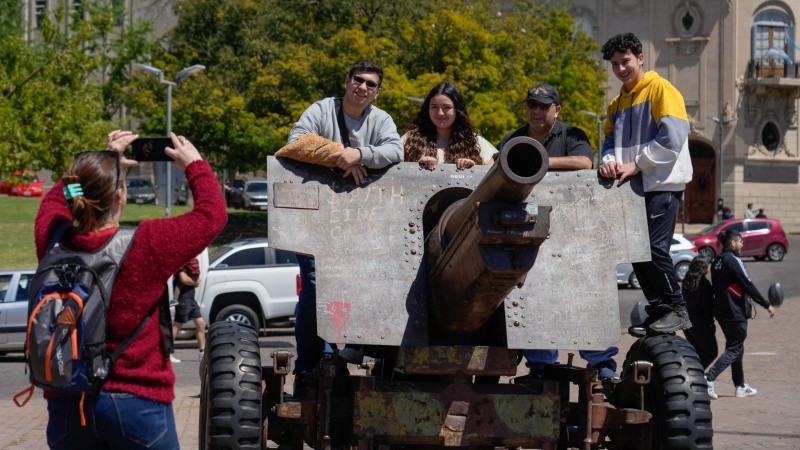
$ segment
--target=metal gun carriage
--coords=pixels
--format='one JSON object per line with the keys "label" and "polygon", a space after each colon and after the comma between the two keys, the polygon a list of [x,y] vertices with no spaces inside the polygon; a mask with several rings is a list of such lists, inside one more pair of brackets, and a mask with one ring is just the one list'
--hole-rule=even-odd
{"label": "metal gun carriage", "polygon": [[603,349],[619,341],[620,326],[614,267],[618,262],[649,260],[649,244],[642,197],[627,184],[620,187],[598,177],[596,171],[548,172],[546,151],[537,141],[520,137],[506,144],[494,165],[456,171],[455,165],[441,164],[434,171],[422,170],[417,163],[402,163],[372,172],[361,188],[342,178],[339,171],[271,157],[267,160],[270,185],[269,230],[271,246],[313,255],[317,263],[317,329],[320,337],[339,346],[358,346],[375,361],[356,368],[333,355],[325,357],[290,396],[283,393],[293,356],[287,351],[274,351],[270,365],[262,365],[256,331],[233,323],[213,324],[201,370],[201,449],[265,448],[268,439],[285,448],[303,448],[304,442],[314,448],[576,448],[655,449],[712,448],[711,409],[699,360],[690,343],[672,334],[640,338],[627,353],[619,384],[602,384],[593,370],[569,364],[546,367],[542,382],[530,386],[499,381],[516,375],[522,348]]}

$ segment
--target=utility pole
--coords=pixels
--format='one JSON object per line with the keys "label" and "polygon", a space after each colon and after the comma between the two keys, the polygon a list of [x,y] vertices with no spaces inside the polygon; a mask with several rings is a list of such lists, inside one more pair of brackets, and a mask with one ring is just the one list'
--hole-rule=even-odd
{"label": "utility pole", "polygon": [[[166,125],[166,136],[169,137],[172,130],[172,90],[174,86],[178,86],[184,79],[206,68],[204,65],[194,65],[186,67],[178,72],[175,81],[166,80],[162,70],[149,65],[138,63],[133,63],[134,67],[159,77],[159,83],[163,84],[167,86]],[[165,162],[166,168],[166,192],[165,217],[171,217],[172,189],[172,167],[170,162]]]}

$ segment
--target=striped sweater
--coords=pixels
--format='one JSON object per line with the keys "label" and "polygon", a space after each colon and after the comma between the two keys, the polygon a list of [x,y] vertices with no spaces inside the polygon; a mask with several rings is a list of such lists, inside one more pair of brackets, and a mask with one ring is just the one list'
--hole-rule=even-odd
{"label": "striped sweater", "polygon": [[604,126],[605,141],[602,152],[602,162],[615,161],[623,163],[635,162],[641,171],[645,192],[654,191],[682,191],[692,177],[692,166],[688,146],[689,122],[683,98],[676,88],[666,80],[653,71],[648,71],[640,82],[629,92],[625,92],[623,87],[620,93],[609,105]]}

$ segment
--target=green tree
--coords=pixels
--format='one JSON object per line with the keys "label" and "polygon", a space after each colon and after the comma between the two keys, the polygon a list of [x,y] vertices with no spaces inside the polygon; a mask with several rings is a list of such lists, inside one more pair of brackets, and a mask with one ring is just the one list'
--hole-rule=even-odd
{"label": "green tree", "polygon": [[35,39],[25,41],[18,32],[8,33],[0,42],[0,113],[3,119],[0,129],[0,174],[28,168],[36,170],[44,168],[59,174],[67,167],[76,152],[103,147],[105,134],[114,126],[110,119],[120,106],[119,87],[125,77],[126,63],[149,49],[146,43],[147,26],[139,26],[120,32],[115,29],[112,10],[101,2],[83,2],[83,11],[68,11],[60,7],[54,13],[54,18],[45,17]]}
{"label": "green tree", "polygon": [[[347,68],[357,59],[372,59],[383,65],[385,72],[384,86],[376,104],[392,114],[401,132],[420,107],[408,97],[423,97],[438,82],[451,79],[466,93],[471,118],[485,137],[493,142],[524,122],[521,105],[527,87],[536,82],[548,82],[558,86],[565,108],[561,118],[582,127],[592,136],[596,126],[590,117],[579,114],[580,109],[601,110],[605,75],[592,55],[596,47],[589,35],[576,31],[567,10],[532,0],[516,2],[513,11],[498,13],[498,1],[472,1],[468,0],[387,2],[378,0],[324,0],[315,2],[270,0],[178,0],[175,8],[179,23],[168,36],[163,51],[154,53],[153,63],[174,73],[186,64],[204,63],[209,69],[186,81],[174,99],[173,128],[203,143],[205,151],[226,168],[238,170],[264,169],[265,157],[283,146],[290,127],[311,103],[323,97],[342,95]],[[128,98],[145,131],[159,133],[164,129],[163,90],[149,77],[136,77],[129,86]]]}
{"label": "green tree", "polygon": [[0,0],[0,39],[4,39],[9,36],[18,35],[21,31],[21,22],[22,18],[20,12],[18,0]]}

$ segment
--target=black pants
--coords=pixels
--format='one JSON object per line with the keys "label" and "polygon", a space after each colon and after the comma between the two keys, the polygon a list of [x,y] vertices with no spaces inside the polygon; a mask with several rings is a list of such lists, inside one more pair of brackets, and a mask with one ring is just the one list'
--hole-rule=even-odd
{"label": "black pants", "polygon": [[747,336],[747,320],[743,321],[724,321],[720,322],[720,326],[726,339],[725,348],[722,354],[707,373],[707,377],[710,381],[714,381],[729,365],[731,367],[733,383],[737,387],[743,385],[745,381],[743,369],[743,364],[744,342]]}
{"label": "black pants", "polygon": [[719,352],[716,337],[716,327],[712,322],[712,326],[694,327],[684,330],[684,334],[686,338],[694,347],[697,352],[704,369],[708,369],[718,356]]}
{"label": "black pants", "polygon": [[643,293],[649,302],[659,301],[672,306],[684,306],[685,304],[676,275],[670,252],[677,216],[683,193],[682,191],[658,191],[645,193],[645,202],[651,253],[651,261],[639,262],[632,264]]}

